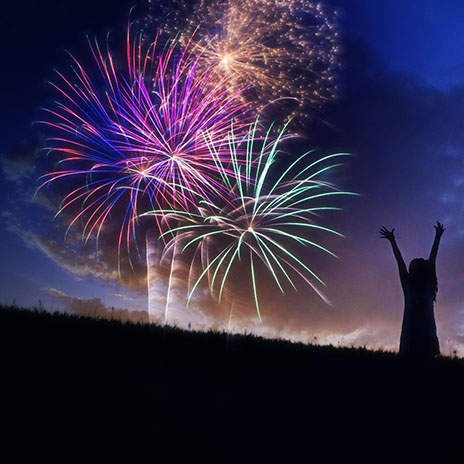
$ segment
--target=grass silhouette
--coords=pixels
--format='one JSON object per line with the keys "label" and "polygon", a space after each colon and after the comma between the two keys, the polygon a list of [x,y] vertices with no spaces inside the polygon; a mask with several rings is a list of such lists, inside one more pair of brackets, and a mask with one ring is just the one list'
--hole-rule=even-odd
{"label": "grass silhouette", "polygon": [[[407,458],[417,462],[462,462],[462,419],[464,415],[464,360],[442,357],[423,364],[413,364],[392,353],[361,349],[306,345],[251,336],[188,332],[172,328],[26,310],[3,306],[0,310],[0,334],[2,361],[2,419],[8,426],[8,443],[15,443],[19,436],[28,446],[15,446],[16,455],[33,451],[35,457],[65,448],[64,457],[81,453],[83,458],[110,460],[113,453],[120,458],[124,449],[132,462],[190,462],[194,457],[211,458],[216,462],[336,462],[355,457],[359,463],[364,458],[370,462],[404,462]],[[164,454],[169,460],[157,461]]]}

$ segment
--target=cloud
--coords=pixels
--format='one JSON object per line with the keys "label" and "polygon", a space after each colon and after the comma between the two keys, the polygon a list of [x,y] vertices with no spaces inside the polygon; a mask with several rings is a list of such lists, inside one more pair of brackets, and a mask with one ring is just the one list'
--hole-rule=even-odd
{"label": "cloud", "polygon": [[21,209],[18,205],[11,205],[11,211],[3,217],[7,229],[22,239],[27,246],[39,250],[62,269],[77,278],[83,278],[92,277],[117,284],[137,292],[146,291],[146,264],[136,253],[129,262],[127,253],[119,258],[113,242],[105,237],[99,241],[91,240],[86,244],[78,230],[72,229],[66,235],[64,222],[32,218],[25,218]]}
{"label": "cloud", "polygon": [[100,298],[84,299],[69,296],[57,289],[49,288],[51,289],[46,289],[48,293],[62,303],[65,311],[82,316],[107,319],[138,323],[144,322],[148,322],[149,320],[147,311],[130,311],[127,309],[111,307],[106,306]]}
{"label": "cloud", "polygon": [[31,140],[20,142],[13,146],[1,156],[1,165],[6,179],[13,181],[21,185],[23,180],[32,176],[35,171],[38,154],[43,145],[43,135],[35,133],[31,138]]}
{"label": "cloud", "polygon": [[46,288],[42,290],[44,290],[52,296],[56,298],[66,298],[67,296],[65,293],[59,290],[52,288]]}
{"label": "cloud", "polygon": [[15,229],[16,233],[30,246],[34,247],[42,252],[62,268],[72,274],[81,277],[96,277],[103,280],[118,281],[117,269],[111,267],[103,260],[96,260],[97,256],[92,254],[82,254],[80,248],[64,241],[56,241],[52,239],[47,239],[40,235],[32,232]]}
{"label": "cloud", "polygon": [[125,301],[134,301],[134,298],[130,297],[131,296],[124,294],[116,293],[113,295]]}

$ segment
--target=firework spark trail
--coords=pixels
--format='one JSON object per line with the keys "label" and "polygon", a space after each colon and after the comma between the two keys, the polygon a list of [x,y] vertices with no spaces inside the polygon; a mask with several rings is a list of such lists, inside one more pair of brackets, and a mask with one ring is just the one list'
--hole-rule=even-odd
{"label": "firework spark trail", "polygon": [[175,274],[178,266],[177,259],[178,250],[177,249],[177,242],[175,242],[172,250],[172,254],[170,268],[168,283],[164,316],[164,324],[168,323],[168,314],[169,306],[172,305],[171,299],[173,298],[172,294],[173,290],[173,284],[176,277]]}
{"label": "firework spark trail", "polygon": [[260,143],[261,149],[256,151],[256,123],[250,126],[248,139],[244,142],[246,146],[246,162],[242,165],[237,156],[238,147],[236,138],[230,141],[230,153],[234,174],[228,185],[230,189],[228,202],[218,197],[215,202],[201,200],[198,212],[174,210],[154,210],[146,215],[162,215],[166,221],[175,221],[177,225],[164,233],[164,237],[171,237],[166,247],[166,252],[183,243],[182,252],[193,247],[194,251],[190,272],[195,273],[195,257],[200,255],[201,271],[189,291],[188,302],[203,279],[207,275],[211,292],[217,295],[220,302],[226,284],[233,285],[230,278],[232,267],[247,265],[253,293],[253,298],[259,319],[261,315],[258,296],[260,279],[259,266],[264,267],[272,276],[274,282],[283,294],[285,282],[296,290],[295,275],[311,286],[320,297],[327,300],[317,286],[326,284],[309,266],[292,251],[293,247],[312,247],[334,256],[330,250],[307,236],[312,230],[338,235],[342,234],[314,222],[320,211],[340,209],[323,201],[341,195],[356,195],[350,192],[341,191],[323,178],[341,163],[331,163],[349,154],[339,153],[313,159],[313,151],[305,152],[284,169],[277,181],[271,182],[271,168],[279,156],[279,148],[285,133],[285,127],[271,144]]}
{"label": "firework spark trail", "polygon": [[152,317],[151,300],[151,281],[150,256],[150,250],[149,245],[148,234],[146,234],[145,240],[146,260],[147,272],[146,270],[147,290],[147,302],[148,310],[149,320],[150,322]]}
{"label": "firework spark trail", "polygon": [[[178,0],[168,7],[159,2],[150,2],[157,12],[147,19],[145,26],[151,21],[173,34],[178,33],[182,42],[191,41],[201,55],[200,66],[213,67],[218,75],[230,77],[240,86],[250,86],[243,96],[261,108],[272,102],[292,99],[297,101],[296,109],[290,109],[292,104],[279,108],[300,116],[308,116],[326,101],[334,99],[337,93],[335,76],[339,65],[340,48],[338,42],[337,13],[319,3],[303,0],[199,0],[192,5],[185,0]],[[165,14],[159,14],[164,8]]]}
{"label": "firework spark trail", "polygon": [[53,109],[46,109],[49,118],[38,122],[52,128],[58,134],[49,139],[49,149],[58,154],[60,169],[45,175],[39,189],[59,180],[65,181],[72,186],[62,200],[57,216],[65,211],[74,212],[68,230],[79,222],[83,222],[82,237],[87,242],[94,232],[97,240],[111,216],[116,216],[120,225],[117,239],[119,257],[124,243],[129,251],[131,241],[135,241],[135,224],[140,211],[157,208],[191,209],[195,207],[194,196],[200,194],[204,199],[223,194],[224,187],[217,179],[217,162],[212,160],[210,146],[214,145],[218,158],[229,157],[227,145],[231,119],[237,118],[235,126],[238,135],[246,123],[246,106],[239,97],[243,90],[228,82],[228,78],[218,79],[213,70],[199,69],[199,59],[173,40],[160,47],[158,36],[148,47],[144,47],[142,34],[132,37],[128,26],[125,67],[119,69],[107,42],[104,51],[96,40],[88,43],[97,69],[87,70],[71,55],[72,63],[70,77],[58,71],[59,83],[51,83],[61,97]]}
{"label": "firework spark trail", "polygon": [[150,322],[162,324],[164,320],[165,304],[163,297],[166,291],[165,276],[165,270],[161,263],[161,259],[163,251],[163,244],[159,239],[159,235],[154,228],[146,232],[146,263],[147,289],[149,317]]}

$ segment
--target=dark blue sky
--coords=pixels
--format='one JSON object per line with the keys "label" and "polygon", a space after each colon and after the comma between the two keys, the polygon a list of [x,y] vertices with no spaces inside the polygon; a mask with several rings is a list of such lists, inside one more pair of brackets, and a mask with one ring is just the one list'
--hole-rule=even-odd
{"label": "dark blue sky", "polygon": [[[340,262],[320,265],[329,278],[329,294],[335,305],[329,310],[308,299],[309,310],[302,315],[295,310],[281,314],[271,309],[268,324],[274,333],[303,338],[311,333],[333,342],[343,336],[346,342],[394,347],[401,322],[402,300],[395,267],[387,244],[378,240],[377,229],[382,225],[396,227],[407,259],[427,254],[433,237],[433,222],[440,218],[448,227],[439,261],[439,290],[437,318],[442,339],[464,347],[463,279],[464,241],[464,135],[464,4],[459,1],[414,0],[406,2],[391,0],[340,0],[335,3],[341,11],[341,29],[345,54],[340,78],[342,98],[328,110],[325,119],[331,123],[331,128],[316,124],[309,136],[320,149],[350,151],[355,155],[345,175],[346,187],[361,193],[361,201],[346,203],[346,213],[337,220],[337,228],[346,234],[346,239],[336,244]],[[2,101],[0,155],[17,153],[25,165],[19,164],[20,176],[4,174],[0,180],[0,205],[2,212],[0,227],[0,301],[32,306],[40,299],[49,307],[68,306],[70,297],[85,299],[99,298],[108,306],[135,309],[145,305],[146,295],[85,274],[84,263],[79,263],[80,275],[73,274],[55,248],[53,224],[44,220],[43,211],[27,200],[36,184],[30,165],[37,139],[32,123],[38,118],[40,106],[48,103],[53,96],[46,84],[55,67],[65,66],[65,47],[75,52],[86,50],[85,33],[102,34],[108,30],[124,30],[129,9],[134,1],[40,1],[11,2],[3,7],[0,31],[2,37],[0,87]],[[52,241],[49,249],[33,235],[38,230]],[[50,288],[63,293],[60,299]]]}
{"label": "dark blue sky", "polygon": [[373,1],[354,0],[347,2],[340,2],[344,7],[347,30],[364,38],[376,52],[390,70],[406,72],[422,82],[445,88],[463,76],[464,58],[463,48],[464,36],[462,25],[464,21],[464,5],[459,0],[437,1],[432,0],[400,1]]}

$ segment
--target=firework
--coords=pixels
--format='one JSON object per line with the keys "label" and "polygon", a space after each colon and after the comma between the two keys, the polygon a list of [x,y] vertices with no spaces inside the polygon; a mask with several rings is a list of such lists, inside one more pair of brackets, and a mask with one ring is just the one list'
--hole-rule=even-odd
{"label": "firework", "polygon": [[[332,162],[349,154],[343,153],[333,154],[315,159],[312,151],[303,154],[281,171],[280,175],[272,181],[272,168],[278,160],[285,128],[276,139],[269,142],[266,138],[260,142],[260,150],[256,149],[256,123],[250,127],[248,135],[243,142],[246,147],[245,163],[239,161],[238,155],[239,143],[235,139],[229,144],[234,176],[224,176],[224,182],[229,188],[228,200],[216,199],[218,201],[201,200],[199,211],[194,213],[185,211],[154,211],[146,214],[161,214],[166,221],[173,220],[178,225],[163,234],[172,237],[166,248],[166,254],[176,247],[181,247],[183,253],[193,248],[191,274],[195,274],[195,261],[199,261],[201,270],[192,281],[189,292],[189,300],[202,281],[207,278],[210,289],[220,300],[233,269],[238,267],[242,276],[246,270],[251,281],[253,297],[258,315],[261,320],[258,295],[263,266],[283,293],[285,281],[296,290],[296,275],[313,288],[321,298],[326,299],[318,288],[325,283],[309,266],[300,255],[303,247],[312,247],[334,256],[330,250],[312,239],[311,233],[315,231],[337,235],[341,234],[316,222],[321,211],[341,209],[330,204],[329,199],[341,195],[353,195],[352,193],[338,190],[332,183],[323,180],[328,173],[341,164]],[[300,249],[297,255],[295,248]]]}
{"label": "firework", "polygon": [[[200,64],[205,67],[212,67],[220,77],[228,76],[240,85],[249,88],[243,96],[260,108],[272,103],[279,102],[274,113],[285,112],[305,116],[336,96],[335,74],[339,61],[339,49],[336,22],[336,13],[318,3],[302,0],[199,0],[193,5],[183,0],[175,1],[171,12],[160,13],[164,5],[149,0],[157,12],[149,18],[156,24],[163,23],[163,27],[171,33],[178,33],[183,42],[193,40],[197,51],[202,57]],[[186,18],[185,11],[190,12]]]}
{"label": "firework", "polygon": [[[57,70],[59,83],[50,83],[60,93],[60,100],[53,109],[47,109],[48,119],[39,122],[52,128],[57,134],[49,140],[49,148],[59,156],[59,169],[45,175],[41,188],[59,180],[65,181],[69,191],[62,202],[57,215],[67,211],[73,215],[69,229],[79,221],[83,223],[83,238],[86,242],[95,232],[97,239],[111,216],[117,216],[119,254],[123,243],[129,248],[130,242],[135,239],[135,222],[140,212],[156,208],[192,209],[192,196],[199,195],[207,199],[213,194],[221,196],[222,185],[216,180],[217,160],[229,155],[227,145],[231,119],[238,118],[235,128],[240,133],[246,107],[240,99],[241,90],[225,77],[219,80],[212,70],[199,69],[199,60],[175,41],[169,41],[161,46],[159,36],[147,48],[140,33],[133,38],[128,27],[125,64],[118,67],[108,44],[102,49],[97,41],[89,41],[95,69],[86,69],[71,54],[72,64],[69,78]],[[211,158],[211,144],[215,147],[216,159]]]}

